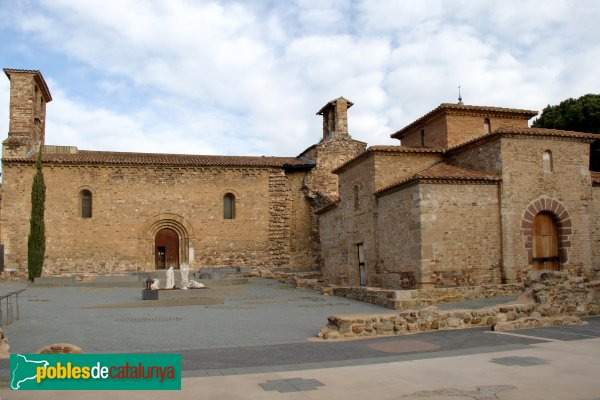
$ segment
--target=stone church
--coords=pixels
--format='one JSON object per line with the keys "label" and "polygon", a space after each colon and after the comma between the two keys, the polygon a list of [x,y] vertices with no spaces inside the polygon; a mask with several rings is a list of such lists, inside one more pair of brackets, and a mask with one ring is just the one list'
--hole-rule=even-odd
{"label": "stone church", "polygon": [[594,275],[600,268],[600,175],[589,171],[589,144],[597,138],[593,134],[528,128],[528,120],[538,113],[532,111],[445,103],[391,136],[401,141],[401,146],[367,146],[349,136],[347,112],[353,103],[341,97],[326,104],[317,114],[323,117],[323,138],[296,157],[215,156],[88,151],[72,146],[47,145],[45,139],[46,104],[53,99],[40,71],[3,69],[10,82],[10,116],[8,137],[3,141],[0,234],[5,266],[26,275],[31,186],[38,150],[42,146],[46,196],[46,255],[43,274],[143,272],[188,263],[192,269],[239,267],[321,271],[328,283],[396,288],[437,287],[522,281],[526,275],[547,270],[568,270],[575,274]]}

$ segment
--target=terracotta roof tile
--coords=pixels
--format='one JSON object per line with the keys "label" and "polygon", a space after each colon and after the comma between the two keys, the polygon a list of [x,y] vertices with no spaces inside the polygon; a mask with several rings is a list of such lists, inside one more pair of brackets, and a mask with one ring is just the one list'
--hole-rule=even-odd
{"label": "terracotta roof tile", "polygon": [[[313,167],[314,163],[304,159],[292,157],[272,157],[238,156],[200,155],[168,154],[91,151],[80,150],[77,154],[43,154],[43,162],[51,164],[69,164],[73,165],[80,164],[105,165],[153,165],[187,167],[221,166],[240,167],[279,167],[295,169],[308,169]],[[3,163],[18,162],[35,162],[36,156],[25,158],[12,158],[4,159]]]}
{"label": "terracotta roof tile", "polygon": [[501,127],[491,133],[477,137],[447,149],[448,152],[452,151],[471,144],[494,136],[511,135],[538,136],[577,138],[588,139],[591,141],[596,140],[600,140],[600,135],[590,133],[540,128],[528,128],[506,127]]}
{"label": "terracotta roof tile", "polygon": [[445,150],[441,148],[413,147],[392,145],[388,146],[379,145],[381,146],[372,146],[368,148],[362,153],[344,163],[331,172],[335,173],[339,173],[348,166],[352,164],[358,160],[370,154],[378,152],[397,153],[438,153],[442,154]]}
{"label": "terracotta roof tile", "polygon": [[322,214],[336,207],[337,207],[340,202],[340,198],[336,198],[328,204],[317,210],[314,212],[318,215]]}
{"label": "terracotta roof tile", "polygon": [[499,175],[452,165],[444,163],[439,163],[408,178],[402,179],[375,192],[378,195],[403,186],[411,182],[420,181],[461,181],[485,183],[495,183],[501,181],[501,176]]}
{"label": "terracotta roof tile", "polygon": [[498,114],[508,114],[521,117],[524,119],[529,119],[537,115],[538,111],[519,109],[507,108],[488,106],[480,106],[459,104],[447,103],[442,103],[441,105],[394,133],[390,135],[393,138],[401,139],[406,133],[427,120],[439,114],[450,111],[451,112],[477,113]]}

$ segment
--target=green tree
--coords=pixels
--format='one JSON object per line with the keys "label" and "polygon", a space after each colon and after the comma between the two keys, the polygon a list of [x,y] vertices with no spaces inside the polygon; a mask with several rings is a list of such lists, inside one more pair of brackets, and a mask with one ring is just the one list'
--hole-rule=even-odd
{"label": "green tree", "polygon": [[28,275],[30,280],[41,276],[45,252],[45,227],[44,223],[45,195],[46,188],[42,170],[42,145],[40,148],[36,165],[36,172],[33,179],[31,195],[31,207],[30,230],[28,238]]}
{"label": "green tree", "polygon": [[[587,94],[577,99],[570,98],[563,101],[558,105],[549,105],[543,109],[542,114],[533,124],[533,127],[544,128],[568,130],[600,134],[600,94]],[[600,139],[591,144],[590,170],[594,171],[600,171]]]}

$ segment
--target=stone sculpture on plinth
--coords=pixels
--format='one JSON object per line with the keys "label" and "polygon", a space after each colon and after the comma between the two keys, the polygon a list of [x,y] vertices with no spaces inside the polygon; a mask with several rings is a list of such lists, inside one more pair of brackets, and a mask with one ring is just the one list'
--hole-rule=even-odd
{"label": "stone sculpture on plinth", "polygon": [[174,280],[174,273],[173,268],[171,265],[166,271],[166,280],[165,289],[173,289],[175,285]]}
{"label": "stone sculpture on plinth", "polygon": [[182,263],[180,267],[181,281],[180,288],[184,290],[187,290],[189,286],[189,277],[188,279],[189,271],[189,267],[186,262]]}

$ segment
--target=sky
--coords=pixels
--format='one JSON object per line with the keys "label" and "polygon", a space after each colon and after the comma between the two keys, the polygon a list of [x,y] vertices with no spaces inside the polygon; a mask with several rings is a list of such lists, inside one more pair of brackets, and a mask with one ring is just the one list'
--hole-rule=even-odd
{"label": "sky", "polygon": [[[0,67],[41,70],[54,100],[47,105],[46,144],[75,146],[89,150],[238,155],[295,156],[322,138],[321,117],[314,114],[327,102],[341,95],[355,103],[348,113],[350,135],[371,145],[399,144],[388,136],[442,103],[457,103],[459,84],[464,104],[543,110],[546,105],[600,91],[600,2],[596,0],[495,1],[457,0],[444,1],[346,0],[185,1],[177,0],[0,0]],[[8,131],[9,81],[2,73],[0,80],[0,132],[5,138]]]}

